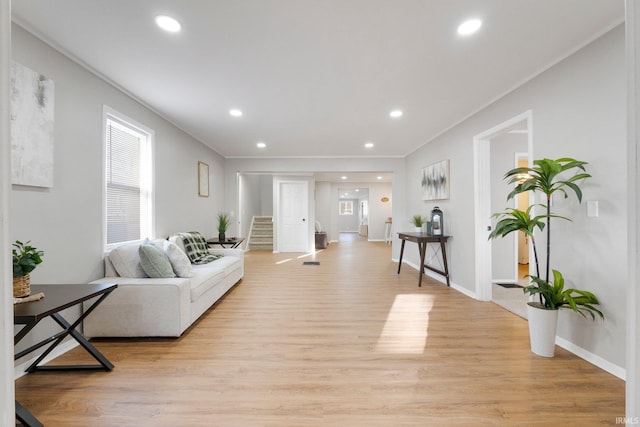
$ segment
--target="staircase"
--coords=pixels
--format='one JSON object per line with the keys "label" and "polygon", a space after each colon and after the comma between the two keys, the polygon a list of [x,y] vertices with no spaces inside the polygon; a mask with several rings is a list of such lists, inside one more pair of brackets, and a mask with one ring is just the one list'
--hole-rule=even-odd
{"label": "staircase", "polygon": [[254,216],[253,218],[247,246],[247,250],[273,250],[273,216]]}

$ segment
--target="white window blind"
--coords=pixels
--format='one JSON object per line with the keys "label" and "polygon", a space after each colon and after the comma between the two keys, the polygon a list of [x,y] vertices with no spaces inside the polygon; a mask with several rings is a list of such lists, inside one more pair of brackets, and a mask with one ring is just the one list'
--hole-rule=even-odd
{"label": "white window blind", "polygon": [[106,161],[105,169],[106,189],[106,240],[107,246],[125,242],[138,240],[151,236],[151,219],[152,194],[151,187],[151,134],[109,114],[106,117],[105,135]]}

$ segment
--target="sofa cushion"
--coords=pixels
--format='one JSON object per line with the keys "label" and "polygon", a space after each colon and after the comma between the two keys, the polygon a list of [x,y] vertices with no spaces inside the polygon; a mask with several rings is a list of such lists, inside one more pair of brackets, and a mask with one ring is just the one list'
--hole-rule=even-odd
{"label": "sofa cushion", "polygon": [[194,272],[211,267],[223,271],[225,277],[235,270],[242,267],[242,261],[239,257],[233,256],[225,256],[209,264],[201,266],[197,265],[193,267]]}
{"label": "sofa cushion", "polygon": [[189,278],[193,276],[192,266],[190,261],[186,254],[174,243],[169,241],[165,241],[163,249],[164,249],[168,257],[174,272],[179,277]]}
{"label": "sofa cushion", "polygon": [[138,278],[144,278],[148,277],[140,263],[139,249],[140,243],[132,243],[119,246],[110,251],[108,256],[119,277]]}
{"label": "sofa cushion", "polygon": [[140,263],[142,268],[149,277],[154,278],[171,278],[176,276],[171,263],[167,255],[164,251],[153,244],[147,239],[144,243],[139,246]]}
{"label": "sofa cushion", "polygon": [[223,269],[212,268],[210,263],[205,268],[194,268],[193,272],[193,276],[190,280],[191,289],[191,293],[190,297],[192,302],[198,300],[204,293],[218,284],[223,280],[225,275]]}

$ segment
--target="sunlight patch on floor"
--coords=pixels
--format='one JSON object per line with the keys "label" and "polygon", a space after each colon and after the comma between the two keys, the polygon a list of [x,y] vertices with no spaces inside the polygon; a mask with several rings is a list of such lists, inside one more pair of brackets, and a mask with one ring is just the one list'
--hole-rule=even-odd
{"label": "sunlight patch on floor", "polygon": [[292,260],[293,259],[289,258],[287,259],[283,259],[285,260],[278,261],[275,263],[276,265],[283,264]]}
{"label": "sunlight patch on floor", "polygon": [[435,296],[420,294],[404,294],[396,296],[377,343],[375,353],[404,354],[423,354],[426,345],[428,332],[429,315],[435,300]]}
{"label": "sunlight patch on floor", "polygon": [[307,253],[303,255],[298,256],[297,258],[300,259],[305,258],[311,256],[315,256],[317,252],[309,252],[311,253]]}

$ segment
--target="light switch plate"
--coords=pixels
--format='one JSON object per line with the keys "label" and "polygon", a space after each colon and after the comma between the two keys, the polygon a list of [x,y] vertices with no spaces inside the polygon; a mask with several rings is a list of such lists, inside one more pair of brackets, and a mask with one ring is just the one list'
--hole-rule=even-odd
{"label": "light switch plate", "polygon": [[590,217],[598,217],[599,215],[599,211],[598,213],[599,207],[599,202],[597,201],[587,201],[587,216]]}

